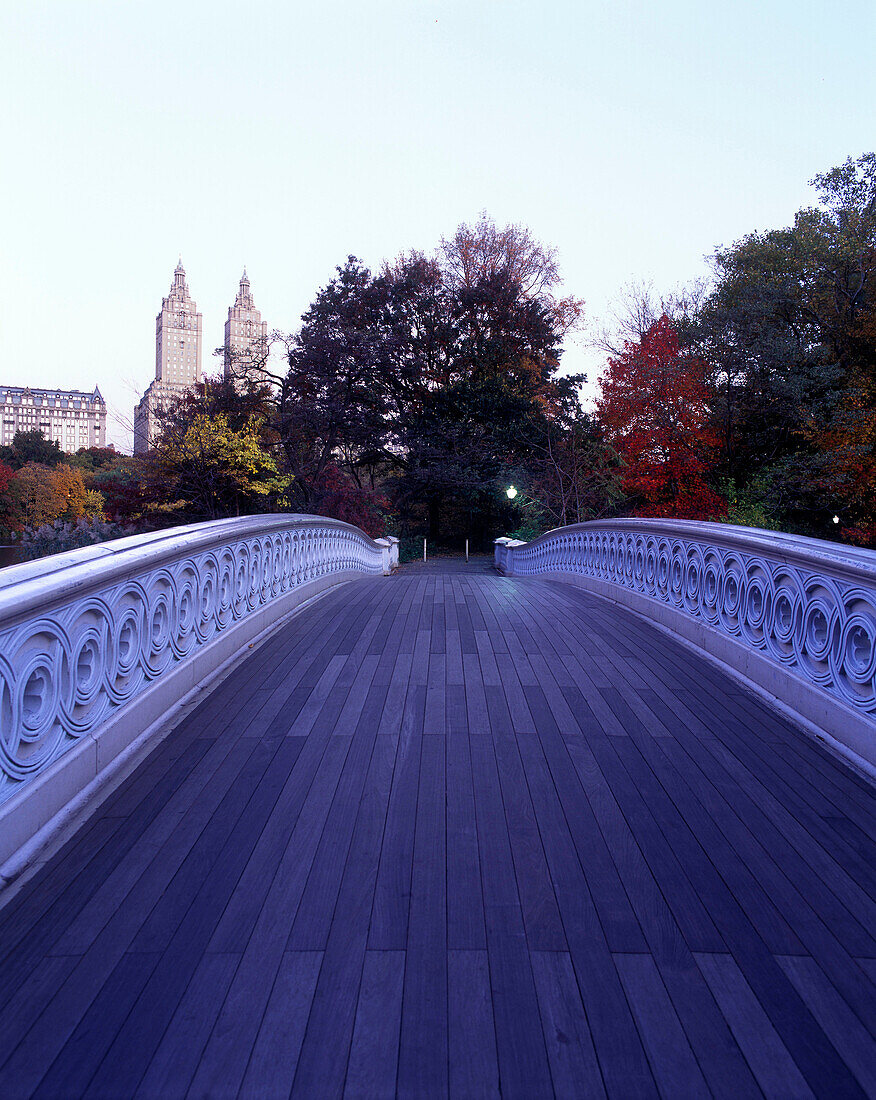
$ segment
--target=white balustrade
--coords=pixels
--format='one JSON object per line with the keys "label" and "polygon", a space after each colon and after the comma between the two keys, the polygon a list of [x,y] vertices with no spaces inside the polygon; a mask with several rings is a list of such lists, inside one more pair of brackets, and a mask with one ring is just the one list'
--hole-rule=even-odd
{"label": "white balustrade", "polygon": [[[505,574],[519,576],[554,574],[603,582],[660,604],[757,654],[775,666],[866,719],[876,721],[876,552],[797,536],[722,524],[665,520],[627,519],[585,523],[553,530],[527,544],[499,538],[495,546],[496,566]],[[650,611],[639,601],[634,605],[673,628],[680,622]],[[784,701],[797,710],[795,699]]]}
{"label": "white balustrade", "polygon": [[[397,539],[374,541],[357,528],[328,518],[296,515],[270,515],[219,521],[119,540],[0,570],[0,802],[5,801],[164,677],[236,626],[257,616],[269,623],[271,607],[280,614],[291,605],[290,594],[323,578],[388,573],[397,559]],[[238,635],[244,642],[265,627],[254,622]]]}

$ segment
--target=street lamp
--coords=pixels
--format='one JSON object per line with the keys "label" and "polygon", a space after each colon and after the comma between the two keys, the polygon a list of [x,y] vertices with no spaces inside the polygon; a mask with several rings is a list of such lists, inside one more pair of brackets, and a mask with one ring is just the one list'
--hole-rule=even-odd
{"label": "street lamp", "polygon": [[509,500],[514,500],[518,494],[518,490],[512,485],[506,489],[506,494]]}
{"label": "street lamp", "polygon": [[839,524],[840,520],[840,518],[838,515],[834,515],[831,521],[835,524]]}

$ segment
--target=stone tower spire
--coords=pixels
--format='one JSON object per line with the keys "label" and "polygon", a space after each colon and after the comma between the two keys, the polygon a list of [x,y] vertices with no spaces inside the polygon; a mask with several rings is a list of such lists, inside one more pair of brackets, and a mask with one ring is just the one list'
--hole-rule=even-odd
{"label": "stone tower spire", "polygon": [[239,288],[234,305],[247,310],[254,310],[254,304],[251,292],[250,286],[245,267],[240,281]]}
{"label": "stone tower spire", "polygon": [[226,378],[242,380],[256,367],[264,362],[268,350],[267,324],[262,321],[260,312],[255,306],[246,269],[244,268],[234,305],[229,307],[225,330],[224,353],[224,372]]}
{"label": "stone tower spire", "polygon": [[203,319],[187,288],[184,268],[180,259],[174,271],[172,284],[168,296],[163,298],[161,310],[156,318],[155,377],[135,410],[134,454],[145,453],[153,443],[158,429],[158,415],[161,409],[202,381],[202,343]]}
{"label": "stone tower spire", "polygon": [[197,306],[190,296],[185,277],[186,273],[180,258],[174,272],[173,281],[169,295],[162,302],[162,308],[156,319],[156,380],[174,385],[190,386],[201,381],[202,344],[202,316],[197,310]]}
{"label": "stone tower spire", "polygon": [[185,279],[185,270],[180,256],[177,266],[174,271],[174,277],[171,289],[171,296],[185,298],[189,297]]}

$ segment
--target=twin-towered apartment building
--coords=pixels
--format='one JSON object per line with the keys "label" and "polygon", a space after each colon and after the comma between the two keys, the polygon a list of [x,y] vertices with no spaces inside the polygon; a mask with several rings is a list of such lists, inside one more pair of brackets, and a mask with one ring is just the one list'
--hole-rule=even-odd
{"label": "twin-towered apartment building", "polygon": [[[175,270],[171,288],[156,319],[156,357],[155,378],[136,407],[134,417],[134,454],[146,453],[156,438],[160,408],[202,382],[202,352],[203,318],[188,290],[181,259]],[[226,377],[240,376],[263,359],[267,352],[267,326],[254,304],[247,275],[244,269],[234,304],[229,308],[225,328],[224,348]]]}

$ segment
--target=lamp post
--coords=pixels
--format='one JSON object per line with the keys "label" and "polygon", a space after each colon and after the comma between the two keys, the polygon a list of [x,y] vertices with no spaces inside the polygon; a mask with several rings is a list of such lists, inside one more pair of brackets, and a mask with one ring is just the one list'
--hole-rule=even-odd
{"label": "lamp post", "polygon": [[509,500],[512,501],[516,498],[518,494],[518,490],[511,484],[506,490],[506,494]]}

